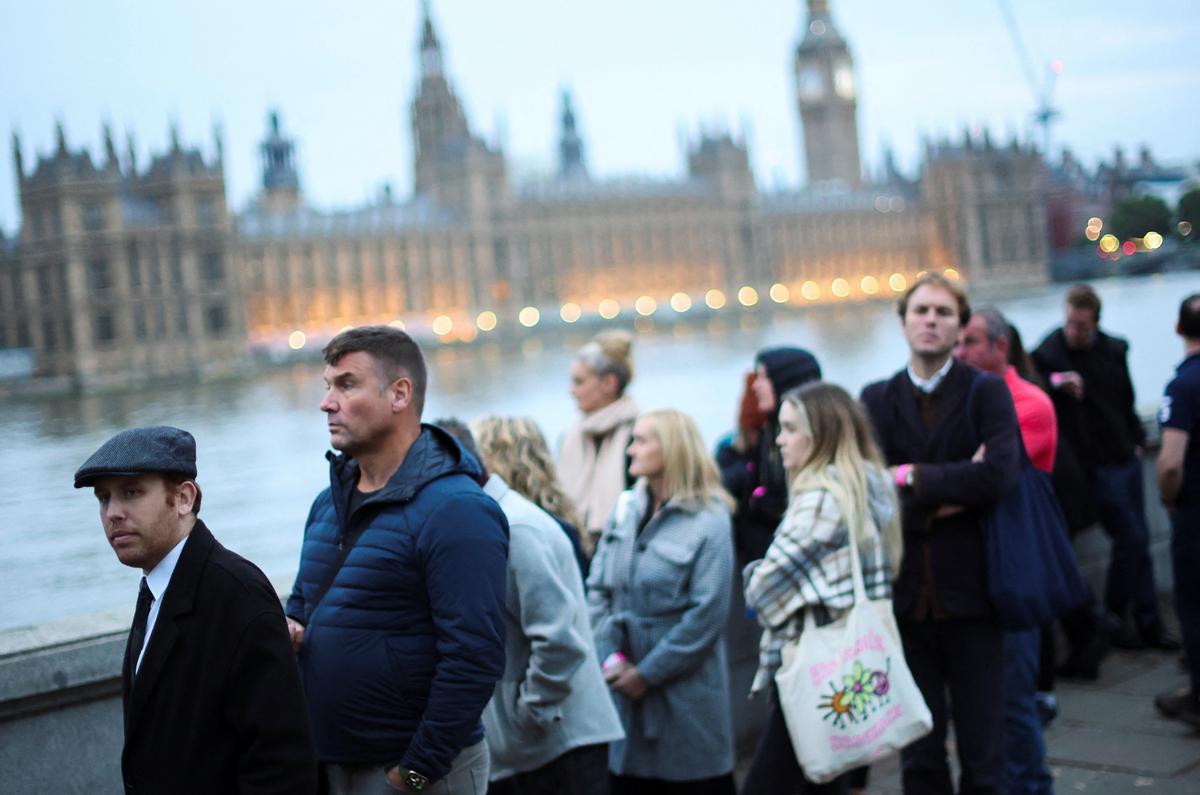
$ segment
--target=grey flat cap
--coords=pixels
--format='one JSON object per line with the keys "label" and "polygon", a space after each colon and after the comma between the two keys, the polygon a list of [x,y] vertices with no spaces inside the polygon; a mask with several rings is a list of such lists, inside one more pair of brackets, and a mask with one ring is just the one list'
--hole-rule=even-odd
{"label": "grey flat cap", "polygon": [[106,442],[82,464],[74,475],[74,487],[79,488],[91,486],[97,478],[108,476],[130,476],[156,472],[177,474],[191,480],[197,476],[195,438],[187,431],[168,426],[155,426],[127,430],[117,434]]}

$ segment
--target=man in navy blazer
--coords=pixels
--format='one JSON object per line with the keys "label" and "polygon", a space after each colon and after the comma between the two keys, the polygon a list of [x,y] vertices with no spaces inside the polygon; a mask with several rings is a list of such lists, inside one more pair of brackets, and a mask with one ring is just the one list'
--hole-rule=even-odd
{"label": "man in navy blazer", "polygon": [[[935,273],[918,280],[898,303],[902,329],[910,349],[909,364],[890,379],[867,385],[861,397],[900,492],[905,554],[893,595],[906,658],[934,718],[934,731],[902,752],[902,779],[905,793],[953,793],[945,745],[947,724],[952,710],[962,771],[959,792],[996,793],[1004,792],[1002,666],[1004,633],[996,621],[987,591],[983,518],[1005,492],[1016,484],[1021,462],[1019,429],[1010,392],[1004,381],[955,360],[951,355],[971,311],[965,294],[958,285]],[[967,402],[974,383],[974,393],[969,412]]]}
{"label": "man in navy blazer", "polygon": [[101,446],[75,473],[75,488],[93,487],[106,537],[121,562],[144,572],[122,671],[125,735],[121,764],[125,793],[316,793],[316,763],[300,681],[279,599],[265,576],[253,564],[221,546],[198,516],[202,494],[196,480],[195,441],[190,433],[170,426],[125,430]]}

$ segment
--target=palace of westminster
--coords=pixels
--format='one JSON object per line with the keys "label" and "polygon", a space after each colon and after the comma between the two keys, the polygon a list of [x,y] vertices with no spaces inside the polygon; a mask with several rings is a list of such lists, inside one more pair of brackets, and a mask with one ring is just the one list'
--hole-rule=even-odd
{"label": "palace of westminster", "polygon": [[347,324],[401,323],[417,337],[461,341],[529,326],[615,320],[657,313],[714,312],[760,301],[794,305],[895,296],[921,271],[954,269],[972,284],[1035,284],[1047,279],[1048,241],[1043,160],[1029,143],[993,144],[988,137],[926,143],[919,180],[904,179],[889,162],[880,181],[864,181],[856,120],[857,90],[851,53],[824,0],[808,0],[806,26],[795,50],[795,89],[809,184],[800,190],[765,192],[757,188],[744,141],[728,134],[703,134],[687,144],[687,175],[675,180],[604,180],[589,176],[569,97],[564,95],[556,177],[518,184],[509,177],[505,154],[473,131],[446,71],[439,40],[426,8],[421,25],[419,81],[411,107],[415,181],[410,198],[394,201],[389,192],[369,206],[342,212],[319,211],[304,201],[292,144],[273,112],[261,150],[262,192],[237,215],[227,209],[220,137],[211,158],[171,137],[170,148],[146,165],[119,153],[106,127],[102,161],[69,146],[60,125],[55,150],[28,168],[17,136],[12,137],[22,220],[16,239],[0,239],[0,379],[5,357],[25,362],[19,374],[85,388],[182,374],[218,374],[243,368],[251,351],[318,346]]}

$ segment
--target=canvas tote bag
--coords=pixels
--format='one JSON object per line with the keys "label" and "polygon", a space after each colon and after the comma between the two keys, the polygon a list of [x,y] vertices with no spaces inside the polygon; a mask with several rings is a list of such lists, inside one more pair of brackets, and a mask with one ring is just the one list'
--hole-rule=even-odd
{"label": "canvas tote bag", "polygon": [[906,663],[890,599],[871,600],[867,596],[855,532],[851,529],[849,538],[855,605],[841,618],[825,626],[816,627],[811,610],[807,610],[801,637],[783,646],[781,666],[775,676],[782,711],[797,758],[807,778],[822,784],[853,768],[870,763],[895,752],[932,730],[932,717]]}

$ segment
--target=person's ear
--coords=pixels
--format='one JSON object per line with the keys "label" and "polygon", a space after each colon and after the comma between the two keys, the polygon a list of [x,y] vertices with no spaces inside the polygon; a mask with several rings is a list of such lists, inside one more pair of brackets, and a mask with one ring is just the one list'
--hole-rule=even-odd
{"label": "person's ear", "polygon": [[179,516],[185,516],[191,513],[198,494],[198,490],[194,481],[185,481],[176,487],[175,499],[173,505]]}
{"label": "person's ear", "polygon": [[413,392],[413,387],[412,380],[406,376],[402,376],[393,382],[389,388],[391,399],[393,413],[401,413],[412,404]]}

